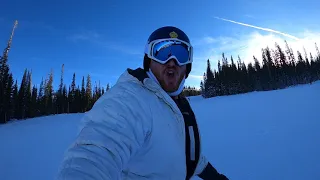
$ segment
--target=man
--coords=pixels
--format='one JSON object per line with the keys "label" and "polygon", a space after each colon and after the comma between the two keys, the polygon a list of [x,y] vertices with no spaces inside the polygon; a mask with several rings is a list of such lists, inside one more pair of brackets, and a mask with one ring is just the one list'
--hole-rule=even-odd
{"label": "man", "polygon": [[217,172],[201,152],[200,139],[195,116],[186,98],[180,96],[184,86],[184,82],[191,70],[192,57],[193,51],[188,36],[180,29],[171,26],[167,26],[155,30],[149,37],[145,50],[144,69],[139,68],[135,70],[127,69],[120,77],[116,84],[96,102],[93,108],[84,117],[85,124],[75,142],[68,151],[58,175],[58,179],[68,180],[73,179],[100,180],[137,179],[178,180],[189,179],[193,176],[197,176],[203,179],[218,180],[228,180],[225,176]]}

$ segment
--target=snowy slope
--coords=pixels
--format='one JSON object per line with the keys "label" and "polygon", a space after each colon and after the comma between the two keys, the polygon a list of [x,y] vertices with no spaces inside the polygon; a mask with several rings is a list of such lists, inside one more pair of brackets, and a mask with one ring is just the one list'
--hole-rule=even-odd
{"label": "snowy slope", "polygon": [[0,125],[0,180],[21,180],[23,179],[28,180],[48,180],[53,179],[61,160],[62,160],[64,151],[76,136],[78,123],[83,114],[74,114],[70,115],[60,115],[37,118],[22,121],[18,121],[3,125]]}
{"label": "snowy slope", "polygon": [[[204,145],[203,150],[211,162],[220,172],[224,173],[233,180],[299,180],[303,179],[314,180],[320,180],[320,81],[311,85],[305,85],[283,90],[264,92],[256,92],[245,94],[204,99],[200,96],[189,98],[198,119]],[[53,179],[63,155],[64,151],[76,136],[78,126],[83,114],[52,116],[21,121],[0,125],[0,179],[10,180],[31,179]]]}
{"label": "snowy slope", "polygon": [[250,180],[302,180],[300,179],[316,180],[320,180],[320,81],[312,85],[305,85],[287,89],[267,92],[257,92],[226,97],[218,97],[205,100],[199,96],[192,100],[192,105],[198,118],[204,143],[204,151],[212,162],[218,169],[231,177],[231,179]]}

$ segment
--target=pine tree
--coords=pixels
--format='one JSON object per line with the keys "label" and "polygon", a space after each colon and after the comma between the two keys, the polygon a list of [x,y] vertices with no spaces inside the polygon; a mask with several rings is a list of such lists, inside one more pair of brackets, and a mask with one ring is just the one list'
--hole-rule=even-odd
{"label": "pine tree", "polygon": [[243,86],[243,92],[246,93],[252,91],[253,91],[253,85],[250,81],[250,80],[247,67],[245,63],[242,63],[241,70],[242,75],[244,83]]}
{"label": "pine tree", "polygon": [[289,71],[288,66],[287,59],[284,52],[278,44],[276,42],[276,46],[277,58],[280,62],[280,64],[276,65],[276,78],[278,82],[277,87],[282,88],[286,87],[290,84],[289,81],[289,77],[287,73]]}
{"label": "pine tree", "polygon": [[222,55],[222,73],[220,77],[221,77],[221,86],[220,91],[221,91],[223,95],[229,95],[231,94],[229,90],[232,89],[229,87],[231,87],[229,75],[229,64],[227,59],[224,54],[223,52]]}
{"label": "pine tree", "polygon": [[18,94],[19,104],[17,114],[18,112],[17,117],[19,119],[25,119],[27,114],[26,110],[27,108],[27,103],[28,103],[26,95],[27,95],[28,81],[28,76],[27,78],[28,73],[27,69],[25,69],[21,83],[20,88]]}
{"label": "pine tree", "polygon": [[76,112],[76,107],[77,105],[75,100],[76,98],[76,76],[74,72],[71,85],[70,89],[71,87],[69,99],[70,109],[70,113],[72,113]]}
{"label": "pine tree", "polygon": [[99,80],[98,89],[98,100],[102,95],[102,90],[101,85]]}
{"label": "pine tree", "polygon": [[253,56],[254,62],[254,69],[251,69],[251,66],[249,70],[249,66],[248,65],[248,70],[252,76],[253,79],[252,80],[254,83],[254,89],[258,91],[261,91],[262,89],[262,76],[261,67],[260,63],[255,56]]}
{"label": "pine tree", "polygon": [[85,112],[86,110],[87,100],[85,86],[85,84],[84,75],[82,79],[81,90],[81,112]]}
{"label": "pine tree", "polygon": [[38,108],[39,112],[39,116],[41,116],[45,114],[45,95],[44,97],[45,89],[45,83],[43,79],[43,77],[40,84],[39,91],[37,101]]}
{"label": "pine tree", "polygon": [[203,80],[201,80],[200,85],[200,91],[202,96],[203,96],[204,88]]}
{"label": "pine tree", "polygon": [[98,91],[97,84],[95,81],[95,85],[93,91],[93,98],[92,105],[93,105],[95,101],[96,103],[96,101],[98,98]]}
{"label": "pine tree", "polygon": [[310,51],[310,63],[311,69],[310,67],[311,75],[311,82],[315,81],[318,79],[317,72],[317,68],[316,70],[317,64]]}
{"label": "pine tree", "polygon": [[63,80],[64,74],[64,64],[62,64],[61,72],[60,83],[58,91],[56,95],[56,101],[57,109],[56,111],[58,114],[63,113],[64,113],[64,103],[65,105],[64,100],[63,94],[64,78]]}
{"label": "pine tree", "polygon": [[72,97],[71,88],[69,85],[68,92],[67,100],[68,98],[67,103],[68,101],[67,109],[67,113],[72,113],[72,106],[71,101],[72,103]]}
{"label": "pine tree", "polygon": [[243,63],[239,55],[238,54],[237,67],[237,74],[239,81],[239,93],[242,92],[247,92],[249,87],[249,84],[247,76],[247,69],[245,63]]}
{"label": "pine tree", "polygon": [[215,87],[214,84],[214,77],[211,67],[210,61],[208,58],[207,62],[206,79],[204,87],[205,85],[205,96],[207,97],[211,97],[215,96],[218,90],[216,89],[220,87]]}
{"label": "pine tree", "polygon": [[5,96],[4,103],[4,116],[5,114],[4,119],[5,121],[9,121],[11,119],[12,115],[12,105],[11,107],[12,103],[13,99],[12,100],[13,86],[13,78],[11,73],[10,73],[6,84],[5,87],[5,91],[4,98]]}
{"label": "pine tree", "polygon": [[293,53],[293,51],[289,46],[287,42],[285,41],[286,46],[286,50],[285,51],[287,55],[288,62],[287,75],[290,77],[288,82],[288,86],[290,86],[297,83],[297,80],[295,75],[296,73],[296,62],[295,57]]}
{"label": "pine tree", "polygon": [[298,62],[296,68],[296,70],[298,78],[298,83],[301,84],[305,83],[305,79],[304,81],[305,77],[304,78],[305,70],[305,64],[302,56],[300,52],[298,51],[297,50],[298,58]]}
{"label": "pine tree", "polygon": [[12,87],[13,82],[12,81],[12,74],[10,75],[9,71],[9,67],[7,63],[8,59],[7,53],[3,53],[5,54],[2,56],[0,56],[0,123],[6,123],[10,118],[10,111],[9,113],[10,107],[10,103]]}
{"label": "pine tree", "polygon": [[74,107],[74,112],[77,113],[81,112],[81,91],[78,85],[75,91]]}
{"label": "pine tree", "polygon": [[87,110],[88,112],[91,108],[91,104],[93,103],[92,100],[92,91],[91,78],[89,74],[87,77],[86,91],[87,105],[86,111]]}
{"label": "pine tree", "polygon": [[206,98],[207,96],[206,95],[206,91],[205,84],[207,83],[206,74],[205,72],[203,75],[203,81],[201,82],[203,82],[201,94],[202,94],[202,97]]}
{"label": "pine tree", "polygon": [[315,43],[315,46],[317,54],[317,60],[320,61],[320,53],[319,49],[317,45],[317,43]]}
{"label": "pine tree", "polygon": [[25,94],[26,100],[26,110],[25,108],[26,114],[26,118],[30,118],[30,115],[33,110],[33,107],[31,105],[32,88],[31,84],[32,82],[31,78],[31,74],[28,70],[27,75],[27,82]]}
{"label": "pine tree", "polygon": [[264,49],[263,65],[262,72],[262,77],[265,81],[264,86],[264,90],[268,90],[277,89],[275,88],[277,85],[277,77],[276,73],[275,68],[271,54],[271,52],[269,48],[268,47]]}
{"label": "pine tree", "polygon": [[230,73],[229,77],[231,81],[229,92],[229,94],[237,94],[239,93],[241,88],[240,85],[240,81],[238,80],[240,80],[238,71],[237,67],[234,62],[232,55],[231,58],[231,65],[229,69]]}
{"label": "pine tree", "polygon": [[19,103],[18,90],[18,86],[17,81],[16,79],[14,86],[13,85],[12,101],[12,106],[11,106],[13,109],[12,114],[12,118],[16,118],[18,117]]}
{"label": "pine tree", "polygon": [[0,123],[6,123],[11,118],[12,112],[11,103],[12,105],[11,99],[12,101],[12,94],[13,88],[12,90],[13,80],[13,76],[11,72],[10,74],[10,71],[8,63],[8,56],[12,41],[15,29],[17,27],[18,21],[15,21],[11,34],[6,47],[3,52],[3,54],[0,58]]}
{"label": "pine tree", "polygon": [[[248,65],[248,76],[249,86],[252,91],[256,91],[260,90],[259,78],[258,77],[256,69],[251,62]],[[257,63],[254,64],[257,65]]]}
{"label": "pine tree", "polygon": [[285,41],[286,48],[285,53],[287,54],[287,58],[289,61],[291,63],[295,61],[295,58],[292,50],[289,46],[286,40]]}
{"label": "pine tree", "polygon": [[38,94],[37,89],[38,88],[34,85],[32,89],[31,101],[31,105],[32,109],[31,107],[30,117],[32,118],[38,116],[39,112],[39,108],[38,110],[37,106],[38,108],[37,103],[37,98],[38,100],[37,94],[38,96],[37,92]]}
{"label": "pine tree", "polygon": [[276,45],[276,50],[272,50],[272,55],[273,53],[272,58],[273,56],[272,60],[273,58],[273,63],[276,68],[279,68],[281,66],[280,53],[278,50],[278,45],[276,42],[275,47]]}
{"label": "pine tree", "polygon": [[108,82],[106,89],[107,92],[110,88],[110,86]]}
{"label": "pine tree", "polygon": [[317,54],[315,60],[315,66],[317,77],[317,79],[320,79],[320,53],[319,49],[317,45],[317,43],[315,43],[315,46]]}
{"label": "pine tree", "polygon": [[63,100],[63,113],[68,113],[69,112],[68,105],[69,105],[68,100],[68,95],[66,85],[63,86],[63,92],[62,90],[63,97],[62,95],[63,99],[62,102]]}
{"label": "pine tree", "polygon": [[53,98],[54,100],[53,93],[53,70],[51,70],[51,71],[48,78],[45,88],[45,104],[46,110],[45,114],[48,115],[53,114],[54,109],[53,104]]}
{"label": "pine tree", "polygon": [[308,57],[307,52],[305,48],[306,47],[303,47],[305,58],[305,71],[306,81],[309,83],[313,82],[312,81],[311,66],[311,64]]}
{"label": "pine tree", "polygon": [[309,60],[305,47],[303,47],[305,58],[306,63],[305,61],[306,65],[307,70],[309,67],[310,69],[310,64]]}

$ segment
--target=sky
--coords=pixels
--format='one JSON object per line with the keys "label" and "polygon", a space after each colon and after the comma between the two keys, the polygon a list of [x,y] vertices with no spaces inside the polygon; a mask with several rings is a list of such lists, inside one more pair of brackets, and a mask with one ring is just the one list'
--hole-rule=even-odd
{"label": "sky", "polygon": [[142,66],[144,47],[149,35],[157,28],[169,25],[175,26],[183,30],[189,37],[194,48],[194,60],[190,76],[186,81],[186,85],[198,87],[206,69],[207,60],[209,59],[213,69],[217,68],[217,63],[223,52],[229,60],[231,55],[237,60],[238,55],[244,62],[248,63],[252,61],[253,54],[261,61],[261,48],[268,47],[274,48],[275,41],[282,46],[285,39],[294,51],[306,49],[308,53],[316,54],[315,43],[320,44],[320,26],[319,22],[320,12],[317,7],[320,7],[320,1],[310,0],[305,1],[289,0],[276,1],[272,0],[251,1],[247,0],[230,1],[232,0],[216,1],[208,0],[198,1],[176,0],[149,1],[107,0],[86,1],[64,0],[48,1],[32,0],[28,1],[18,0],[6,0],[1,3],[0,18],[0,47],[5,48],[15,20],[18,20],[18,25],[15,31],[9,56],[9,64],[15,78],[20,83],[25,68],[32,70],[32,81],[35,85],[39,85],[42,78],[46,78],[52,69],[54,76],[54,87],[57,88],[60,81],[61,68],[63,63],[65,69],[64,74],[65,84],[70,85],[73,73],[76,74],[77,85],[81,86],[82,77],[90,74],[94,85],[95,81],[105,87],[107,83],[114,85],[121,74],[128,68],[134,69]]}

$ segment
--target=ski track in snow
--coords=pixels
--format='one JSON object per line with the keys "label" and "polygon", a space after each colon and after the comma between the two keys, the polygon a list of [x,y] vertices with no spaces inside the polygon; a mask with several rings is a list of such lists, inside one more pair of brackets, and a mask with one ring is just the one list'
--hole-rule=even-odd
{"label": "ski track in snow", "polygon": [[[287,89],[264,92],[258,92],[229,96],[216,97],[208,99],[204,99],[200,96],[189,98],[198,120],[201,135],[203,139],[203,151],[211,163],[216,167],[218,171],[225,174],[232,180],[299,180],[303,179],[314,180],[320,180],[320,81],[309,85],[301,85]],[[28,120],[16,121],[0,126],[0,179],[7,180],[34,179],[44,179],[49,180],[54,178],[62,160],[64,152],[76,137],[82,114],[62,114],[53,116],[41,117]]]}

